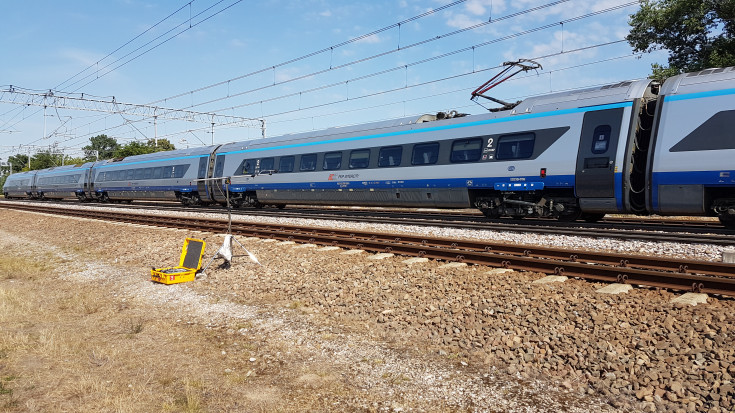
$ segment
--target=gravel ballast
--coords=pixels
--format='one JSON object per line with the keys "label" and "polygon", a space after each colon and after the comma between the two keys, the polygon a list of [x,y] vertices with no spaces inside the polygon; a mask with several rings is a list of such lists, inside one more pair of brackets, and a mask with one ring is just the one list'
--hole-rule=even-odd
{"label": "gravel ballast", "polygon": [[[498,272],[482,266],[441,268],[442,262],[404,263],[407,257],[396,256],[380,260],[368,260],[369,253],[345,255],[343,250],[322,251],[284,243],[239,239],[264,265],[259,266],[240,256],[228,271],[210,267],[205,278],[184,285],[166,286],[149,283],[144,268],[167,264],[160,257],[177,257],[185,236],[206,237],[205,263],[222,243],[222,236],[53,217],[45,215],[3,211],[4,235],[34,241],[67,242],[89,246],[112,258],[88,264],[88,269],[67,275],[78,282],[97,278],[101,272],[114,272],[115,260],[138,263],[134,276],[118,275],[126,280],[117,293],[162,304],[186,305],[200,321],[236,334],[259,334],[281,340],[332,363],[355,386],[385,393],[386,403],[378,406],[360,404],[359,396],[347,404],[356,409],[425,410],[438,405],[474,411],[598,411],[602,409],[638,411],[731,411],[733,398],[735,301],[711,296],[705,306],[676,306],[668,302],[681,293],[639,287],[623,295],[605,295],[595,292],[602,284],[571,279],[565,283],[531,284],[543,274]],[[643,250],[649,254],[717,260],[721,250],[717,247],[579,239],[575,237],[534,236],[539,244],[631,252]],[[426,230],[433,236],[458,237],[485,236],[532,244],[529,234],[474,234],[413,227],[402,229],[415,234]],[[251,320],[255,327],[248,332],[232,328],[234,318]],[[267,218],[285,224],[283,219]],[[376,232],[381,226],[369,225]]]}

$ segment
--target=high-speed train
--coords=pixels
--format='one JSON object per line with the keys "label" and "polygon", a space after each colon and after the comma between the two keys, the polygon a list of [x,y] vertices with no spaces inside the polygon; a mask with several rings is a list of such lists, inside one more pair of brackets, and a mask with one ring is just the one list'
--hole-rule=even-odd
{"label": "high-speed train", "polygon": [[198,148],[170,151],[9,175],[3,191],[7,198],[77,198],[83,201],[177,200],[187,205],[230,202],[234,206],[251,206],[301,204],[463,208],[476,207],[488,217],[554,217],[564,220],[586,219],[593,222],[608,213],[717,216],[726,226],[735,228],[735,66],[684,74],[667,79],[663,84],[647,79],[529,98],[506,110],[471,116],[452,112]]}

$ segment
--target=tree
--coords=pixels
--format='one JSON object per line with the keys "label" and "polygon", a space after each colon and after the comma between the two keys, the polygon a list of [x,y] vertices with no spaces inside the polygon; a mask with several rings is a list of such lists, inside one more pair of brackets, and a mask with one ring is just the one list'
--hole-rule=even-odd
{"label": "tree", "polygon": [[139,141],[132,141],[120,147],[114,152],[114,157],[118,158],[164,151],[175,150],[175,146],[166,139],[158,139],[157,141],[150,139],[144,143]]}
{"label": "tree", "polygon": [[11,166],[11,173],[17,173],[23,171],[25,168],[27,171],[28,159],[28,155],[20,154],[16,154],[18,155],[8,157],[8,162]]}
{"label": "tree", "polygon": [[30,170],[36,170],[49,168],[63,165],[62,164],[62,155],[57,153],[53,153],[49,150],[38,152],[31,157],[31,165]]}
{"label": "tree", "polygon": [[82,148],[85,152],[85,160],[89,161],[93,161],[97,158],[94,151],[98,151],[98,160],[110,159],[113,158],[115,153],[120,147],[119,143],[115,139],[103,134],[90,138],[90,144]]}
{"label": "tree", "polygon": [[681,73],[697,71],[712,67],[725,67],[735,65],[735,2],[731,0],[642,0],[640,10],[631,16],[629,23],[632,29],[626,39],[636,52],[644,52],[649,53],[656,50],[669,50],[668,66],[657,64],[652,65],[652,78],[660,79]]}
{"label": "tree", "polygon": [[77,157],[73,157],[65,155],[64,158],[64,165],[80,165],[89,161],[85,158]]}
{"label": "tree", "polygon": [[175,150],[175,146],[167,139],[163,139],[151,140],[149,138],[147,144],[153,148],[154,148],[154,152],[166,151]]}

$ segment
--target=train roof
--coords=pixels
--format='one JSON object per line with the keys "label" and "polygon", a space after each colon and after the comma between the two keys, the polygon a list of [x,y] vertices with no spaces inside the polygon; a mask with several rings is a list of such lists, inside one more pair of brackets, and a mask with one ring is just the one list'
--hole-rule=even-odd
{"label": "train roof", "polygon": [[8,176],[10,177],[17,178],[21,178],[27,176],[33,176],[39,172],[38,170],[34,170],[30,171],[26,171],[14,173]]}
{"label": "train roof", "polygon": [[66,165],[39,170],[37,171],[39,174],[60,173],[78,170],[82,169],[86,169],[92,166],[95,162],[86,162],[88,163]]}
{"label": "train roof", "polygon": [[519,115],[585,107],[631,101],[638,98],[653,96],[650,91],[651,79],[642,79],[640,80],[631,80],[590,88],[555,93],[527,98],[510,111],[510,115]]}
{"label": "train roof", "polygon": [[96,166],[111,165],[120,163],[123,164],[134,162],[155,160],[158,159],[165,159],[177,157],[197,156],[210,154],[217,146],[207,146],[205,147],[199,147],[183,149],[179,149],[171,151],[156,152],[154,153],[130,156],[122,158],[109,159],[98,162]]}
{"label": "train roof", "polygon": [[[726,67],[724,68],[711,68],[696,72],[687,73],[671,77],[664,82],[660,93],[663,95],[674,95],[695,93],[716,90],[735,88],[735,67]],[[730,84],[723,87],[723,82]]]}

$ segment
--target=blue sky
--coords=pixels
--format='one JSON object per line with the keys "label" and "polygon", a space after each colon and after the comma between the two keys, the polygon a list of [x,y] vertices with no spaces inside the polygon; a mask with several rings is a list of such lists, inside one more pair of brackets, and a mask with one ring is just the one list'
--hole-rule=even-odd
{"label": "blue sky", "polygon": [[[502,61],[537,58],[544,68],[494,88],[494,96],[511,101],[534,95],[646,77],[653,62],[666,63],[664,53],[636,57],[624,39],[629,30],[628,19],[639,7],[624,0],[566,0],[468,0],[455,5],[450,0],[347,1],[327,0],[196,0],[192,1],[116,0],[33,0],[21,2],[0,0],[0,44],[4,53],[0,70],[0,91],[13,87],[28,91],[54,90],[56,94],[123,102],[266,120],[268,136],[452,110],[475,114],[486,110],[469,100],[471,91],[494,75]],[[167,138],[179,148],[255,138],[262,132],[256,127],[215,125],[213,140],[210,124],[158,119],[155,126],[150,118],[56,108],[42,108],[0,102],[0,159],[18,152],[17,145],[57,146],[71,153],[88,143],[89,137],[104,133],[126,142],[131,139]],[[1,101],[26,101],[28,94],[0,94]],[[449,5],[443,9],[411,21],[403,21]],[[358,40],[353,40],[387,27],[391,28]]]}

